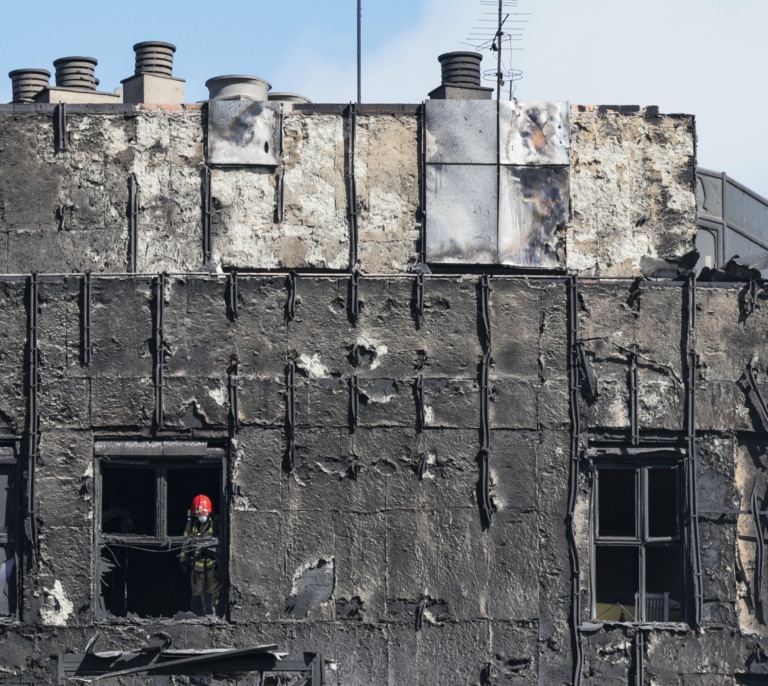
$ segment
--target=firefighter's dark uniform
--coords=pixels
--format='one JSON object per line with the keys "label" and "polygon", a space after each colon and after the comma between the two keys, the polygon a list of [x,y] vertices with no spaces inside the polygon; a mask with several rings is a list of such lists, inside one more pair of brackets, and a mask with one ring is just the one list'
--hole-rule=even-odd
{"label": "firefighter's dark uniform", "polygon": [[218,528],[214,516],[210,515],[205,523],[200,523],[196,516],[190,513],[184,533],[190,540],[185,543],[179,558],[183,570],[190,573],[192,600],[191,598],[192,611],[199,615],[212,614],[217,611],[222,587],[215,551],[211,548],[200,546],[195,539],[205,537],[218,537]]}

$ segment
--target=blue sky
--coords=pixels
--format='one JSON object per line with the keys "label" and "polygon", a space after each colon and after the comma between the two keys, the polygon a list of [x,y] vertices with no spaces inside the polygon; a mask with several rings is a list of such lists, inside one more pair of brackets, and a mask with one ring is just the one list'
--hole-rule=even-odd
{"label": "blue sky", "polygon": [[[518,0],[517,12],[531,13],[512,66],[525,70],[515,95],[521,100],[566,100],[576,104],[657,104],[663,113],[684,112],[697,115],[699,165],[722,171],[768,197],[767,145],[757,124],[768,107],[768,92],[759,81],[765,59],[761,47],[768,20],[768,1],[759,0]],[[52,68],[53,59],[71,54],[97,57],[100,89],[111,91],[133,72],[133,43],[145,40],[164,40],[177,45],[174,75],[185,79],[187,101],[206,98],[205,79],[231,73],[253,74],[272,82],[273,90],[299,92],[319,102],[346,102],[355,98],[356,0],[318,0],[202,2],[198,0],[66,1],[39,0],[34,3],[4,3],[0,64],[3,74],[20,67]],[[479,0],[363,0],[363,102],[420,102],[441,81],[437,54],[470,47],[462,44],[489,8]],[[0,103],[11,100],[10,79],[0,79]]]}

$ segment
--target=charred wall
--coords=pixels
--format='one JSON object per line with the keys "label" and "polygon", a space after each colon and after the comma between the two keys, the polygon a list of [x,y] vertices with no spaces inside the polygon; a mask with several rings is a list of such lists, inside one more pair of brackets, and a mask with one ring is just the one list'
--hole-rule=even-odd
{"label": "charred wall", "polygon": [[[670,446],[689,449],[685,407],[691,395],[686,373],[688,283],[578,282],[578,335],[597,380],[597,399],[579,393],[580,434],[575,495],[570,493],[568,469],[574,458],[569,390],[569,290],[564,280],[493,276],[485,295],[482,277],[426,277],[422,315],[415,300],[416,277],[360,278],[358,320],[349,320],[349,277],[298,276],[292,320],[287,317],[291,283],[282,276],[237,276],[233,317],[231,279],[190,275],[165,279],[124,276],[91,277],[88,298],[85,276],[5,278],[2,285],[5,444],[17,445],[19,469],[33,468],[34,509],[22,534],[19,612],[4,621],[3,683],[54,682],[59,652],[80,652],[97,630],[100,649],[132,650],[169,635],[176,648],[244,647],[274,642],[284,649],[322,652],[328,683],[482,682],[485,673],[498,683],[570,683],[580,653],[582,682],[632,683],[640,672],[648,683],[733,683],[736,674],[760,674],[759,643],[764,630],[752,494],[762,511],[764,443],[752,396],[743,391],[743,355],[762,354],[761,303],[743,321],[739,286],[698,287],[695,304],[695,451],[686,455],[696,494],[696,533],[686,554],[686,592],[680,620],[671,624],[596,621],[592,607],[594,564],[591,450],[608,447],[662,450]],[[96,446],[112,442],[138,445],[216,443],[228,447],[227,487],[221,507],[227,530],[227,606],[222,619],[115,617],[101,607],[99,534],[102,482]],[[579,596],[573,597],[565,520],[573,495]],[[488,421],[490,523],[483,518],[481,465],[484,415]],[[487,413],[483,408],[484,298],[492,340]],[[30,454],[30,379],[38,378],[39,447]],[[720,387],[733,388],[717,402],[723,424],[716,424],[707,394]],[[634,402],[628,378],[630,351],[637,355],[639,381]],[[160,297],[163,301],[162,358],[154,350]],[[32,336],[40,353],[36,371],[27,352]],[[569,618],[576,601],[581,607],[575,634]],[[84,336],[83,310],[90,308],[90,335]],[[28,325],[35,289],[37,327]],[[287,462],[290,434],[295,440],[292,469]],[[162,359],[162,395],[154,366]],[[351,413],[351,392],[358,394],[358,414]],[[233,362],[237,370],[236,396],[232,395]],[[288,429],[288,396],[295,402]],[[640,440],[632,440],[634,415]],[[693,579],[699,570],[700,600]],[[737,426],[728,413],[744,416]]]}

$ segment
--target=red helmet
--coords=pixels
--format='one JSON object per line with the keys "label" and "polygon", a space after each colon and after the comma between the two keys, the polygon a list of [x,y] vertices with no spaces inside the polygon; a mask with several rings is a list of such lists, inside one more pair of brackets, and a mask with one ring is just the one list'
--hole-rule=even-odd
{"label": "red helmet", "polygon": [[196,515],[199,514],[203,514],[208,515],[212,513],[212,507],[211,500],[206,495],[200,494],[195,497],[192,502],[191,509],[192,513]]}

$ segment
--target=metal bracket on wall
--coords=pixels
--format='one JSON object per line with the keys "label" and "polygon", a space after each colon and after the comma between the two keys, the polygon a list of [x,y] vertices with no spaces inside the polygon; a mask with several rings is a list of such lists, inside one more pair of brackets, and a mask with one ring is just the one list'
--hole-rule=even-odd
{"label": "metal bracket on wall", "polygon": [[82,329],[81,344],[82,364],[86,366],[90,364],[92,356],[91,335],[91,289],[92,283],[90,271],[86,271],[83,277],[81,296],[81,315]]}
{"label": "metal bracket on wall", "polygon": [[156,429],[161,429],[163,425],[163,395],[164,373],[164,307],[165,275],[161,273],[153,280],[153,290],[154,294],[153,321],[154,361],[153,377],[155,390],[155,406],[154,421]]}
{"label": "metal bracket on wall", "polygon": [[417,432],[421,434],[424,430],[426,421],[425,414],[424,387],[424,379],[422,374],[419,374],[416,378],[414,385],[414,392],[417,414]]}
{"label": "metal bracket on wall", "polygon": [[54,121],[54,148],[57,153],[66,151],[67,147],[67,111],[65,102],[55,105],[53,117]]}
{"label": "metal bracket on wall", "polygon": [[582,377],[582,382],[581,387],[586,400],[590,403],[595,402],[600,395],[598,385],[597,376],[593,367],[588,358],[583,342],[578,341],[578,354],[579,366]]}
{"label": "metal bracket on wall", "polygon": [[239,428],[238,388],[238,360],[234,357],[230,363],[227,371],[228,375],[229,416],[230,425],[232,432],[237,432]]}
{"label": "metal bracket on wall", "polygon": [[426,156],[426,134],[425,105],[423,101],[420,107],[418,116],[419,138],[419,158],[418,162],[419,172],[419,214],[420,216],[419,263],[426,264]]}
{"label": "metal bracket on wall", "polygon": [[227,275],[227,288],[226,295],[227,315],[228,319],[232,322],[239,317],[238,302],[238,275],[236,270],[234,270]]}
{"label": "metal bracket on wall", "polygon": [[288,294],[286,305],[286,320],[289,322],[293,321],[295,317],[296,307],[297,283],[297,275],[295,271],[291,270],[286,279],[286,287]]}
{"label": "metal bracket on wall", "polygon": [[349,380],[349,415],[350,433],[354,433],[357,427],[359,416],[360,394],[358,383],[358,376],[355,372]]}
{"label": "metal bracket on wall", "polygon": [[640,436],[638,415],[639,395],[639,389],[637,359],[637,355],[633,352],[629,354],[629,372],[628,376],[629,390],[631,442],[634,447],[640,444]]}
{"label": "metal bracket on wall", "polygon": [[418,603],[415,612],[415,631],[421,631],[423,627],[423,617],[427,602],[426,598],[422,598]]}
{"label": "metal bracket on wall", "polygon": [[350,227],[350,267],[354,268],[358,260],[358,222],[355,168],[356,130],[357,122],[357,111],[355,103],[350,103],[346,110],[346,114],[348,134],[348,143],[346,149],[346,179],[349,223]]}
{"label": "metal bracket on wall", "polygon": [[634,683],[638,686],[642,686],[645,684],[644,675],[644,654],[645,638],[643,630],[638,628],[635,635],[634,642]]}
{"label": "metal bracket on wall", "polygon": [[571,573],[571,608],[569,621],[573,654],[573,663],[572,680],[573,686],[581,685],[583,666],[583,651],[581,633],[579,628],[581,612],[580,595],[580,566],[574,521],[578,488],[579,462],[580,418],[578,401],[579,393],[578,280],[576,275],[570,275],[567,284],[568,318],[568,360],[570,427],[570,450],[568,496],[568,508],[566,516],[566,532]]}
{"label": "metal bracket on wall", "polygon": [[35,483],[36,467],[40,436],[39,409],[38,401],[39,381],[38,318],[38,278],[36,273],[32,273],[28,279],[27,287],[27,410],[26,451],[27,455],[26,484],[27,505],[24,520],[25,533],[30,544],[31,561],[37,560],[38,538],[36,515],[36,505],[37,501]]}
{"label": "metal bracket on wall", "polygon": [[417,475],[420,481],[421,481],[428,470],[428,457],[427,453],[422,452],[419,456],[419,460],[417,468]]}
{"label": "metal bracket on wall", "polygon": [[202,171],[202,198],[203,202],[202,223],[202,237],[203,267],[210,265],[212,258],[212,180],[210,168],[206,165]]}
{"label": "metal bracket on wall", "polygon": [[358,271],[352,271],[349,276],[348,291],[348,314],[352,324],[356,326],[359,316],[359,308],[360,304],[359,299],[359,283],[360,275]]}
{"label": "metal bracket on wall", "polygon": [[285,180],[284,182],[285,172],[281,167],[277,172],[276,183],[276,200],[275,219],[276,223],[282,222],[284,218],[285,208]]}
{"label": "metal bracket on wall", "polygon": [[135,175],[130,175],[128,182],[128,189],[129,193],[127,213],[128,219],[128,271],[132,273],[137,273],[138,247],[138,225],[139,203],[138,197],[139,187]]}
{"label": "metal bracket on wall", "polygon": [[420,272],[416,277],[414,286],[415,290],[415,316],[417,329],[418,327],[419,329],[424,318],[424,308],[425,282],[424,273]]}
{"label": "metal bracket on wall", "polygon": [[295,465],[295,407],[296,403],[295,374],[295,361],[291,360],[286,367],[286,439],[287,443],[284,464],[285,471],[291,471]]}

